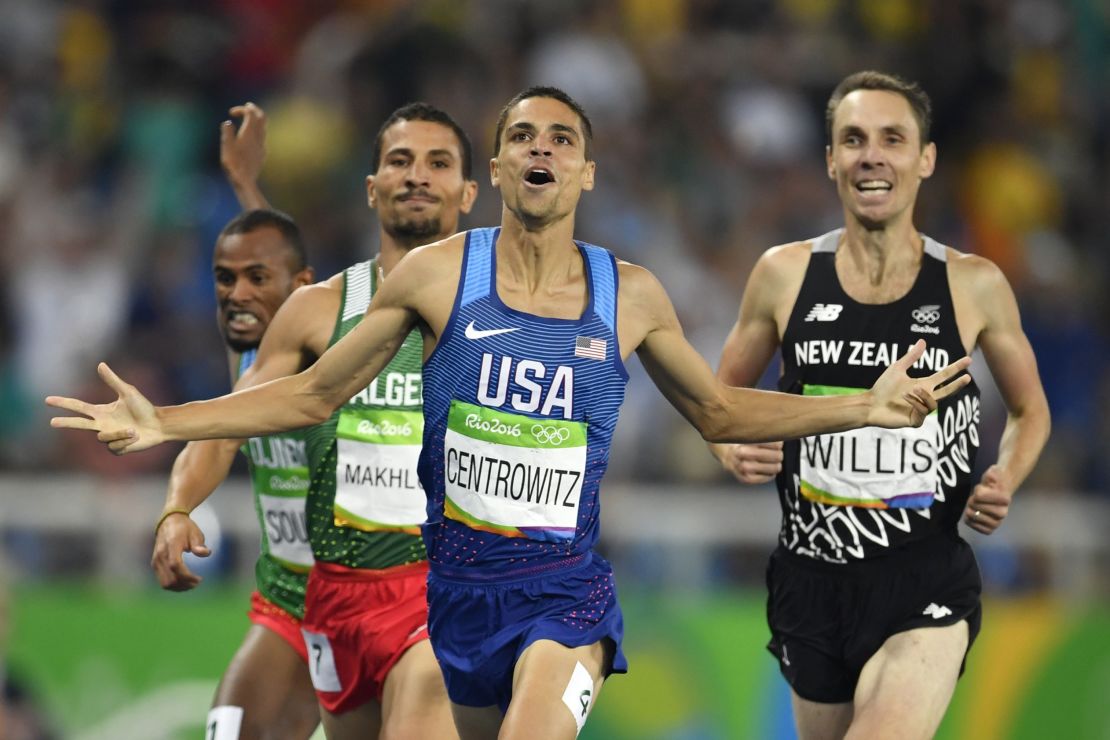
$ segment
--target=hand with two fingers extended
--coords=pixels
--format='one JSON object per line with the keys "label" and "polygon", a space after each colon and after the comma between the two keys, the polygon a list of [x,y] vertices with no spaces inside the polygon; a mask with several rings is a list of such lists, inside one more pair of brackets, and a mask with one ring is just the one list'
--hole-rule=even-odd
{"label": "hand with two fingers extended", "polygon": [[980,482],[974,489],[968,499],[964,514],[965,523],[974,530],[986,535],[992,534],[1001,524],[1007,515],[1013,497],[1014,489],[1008,473],[998,465],[991,465],[984,473]]}
{"label": "hand with two fingers extended", "polygon": [[193,589],[201,583],[202,578],[190,571],[182,556],[188,552],[200,557],[207,557],[212,553],[206,545],[203,533],[190,516],[183,511],[179,511],[164,517],[156,532],[151,561],[151,566],[162,588],[171,591],[185,591]]}
{"label": "hand with two fingers extended", "polygon": [[154,406],[133,386],[123,381],[104,363],[99,363],[98,373],[102,379],[118,396],[115,402],[104,404],[92,404],[73,398],[50,396],[45,399],[48,405],[75,413],[81,416],[58,416],[51,419],[51,427],[95,431],[99,441],[106,443],[114,454],[120,455],[153,447],[164,441],[160,423]]}
{"label": "hand with two fingers extended", "polygon": [[970,364],[970,357],[964,357],[948,365],[932,375],[920,378],[910,378],[907,372],[925,351],[925,343],[920,339],[900,358],[889,366],[878,379],[869,391],[873,404],[868,416],[867,425],[889,428],[920,426],[927,415],[937,408],[937,403],[967,385],[971,379],[969,375],[963,373]]}

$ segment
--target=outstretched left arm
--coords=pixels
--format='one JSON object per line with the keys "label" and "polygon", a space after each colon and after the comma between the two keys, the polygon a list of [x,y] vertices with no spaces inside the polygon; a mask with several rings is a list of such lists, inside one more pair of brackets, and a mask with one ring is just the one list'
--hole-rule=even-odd
{"label": "outstretched left arm", "polygon": [[925,350],[921,341],[884,371],[871,389],[859,395],[812,397],[726,386],[718,380],[705,361],[685,339],[669,298],[654,276],[641,268],[626,267],[621,272],[622,317],[628,317],[621,338],[621,346],[635,348],[647,373],[670,403],[710,442],[762,442],[797,438],[813,434],[842,431],[867,426],[896,427],[919,426],[939,400],[953,393],[970,381],[963,373],[969,361],[964,357],[931,376],[913,379],[906,372]]}

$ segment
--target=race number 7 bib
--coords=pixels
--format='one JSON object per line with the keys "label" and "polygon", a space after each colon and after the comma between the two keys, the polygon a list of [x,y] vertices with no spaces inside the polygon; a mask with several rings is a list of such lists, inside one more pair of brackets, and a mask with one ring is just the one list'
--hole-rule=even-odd
{"label": "race number 7 bib", "polygon": [[419,535],[421,524],[426,520],[426,500],[417,476],[417,466],[423,437],[423,416],[421,411],[406,411],[375,409],[343,409],[340,414],[336,433],[337,443],[336,495],[334,505],[334,520],[337,525],[368,531],[399,531]]}
{"label": "race number 7 bib", "polygon": [[[838,433],[800,438],[800,491],[805,498],[825,504],[842,505],[870,508],[925,508],[930,507],[938,487],[937,461],[940,430],[938,415],[934,411],[919,428],[888,429],[869,427]],[[804,395],[842,395],[863,392],[859,389],[806,385]]]}
{"label": "race number 7 bib", "polygon": [[573,539],[577,525],[579,505],[586,464],[587,430],[585,423],[546,418],[532,418],[456,401],[450,407],[444,445],[445,479],[445,516],[475,529],[507,536],[549,541]]}

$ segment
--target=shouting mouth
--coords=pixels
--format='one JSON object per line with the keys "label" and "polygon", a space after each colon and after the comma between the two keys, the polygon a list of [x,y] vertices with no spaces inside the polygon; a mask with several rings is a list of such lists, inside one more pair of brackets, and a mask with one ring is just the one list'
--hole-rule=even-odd
{"label": "shouting mouth", "polygon": [[528,169],[524,178],[525,182],[532,186],[541,187],[555,182],[555,178],[552,172],[546,168],[538,167]]}

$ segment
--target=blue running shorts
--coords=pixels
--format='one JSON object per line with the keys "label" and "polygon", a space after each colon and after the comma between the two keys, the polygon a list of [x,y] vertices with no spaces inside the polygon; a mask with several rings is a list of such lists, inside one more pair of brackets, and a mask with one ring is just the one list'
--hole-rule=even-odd
{"label": "blue running shorts", "polygon": [[588,552],[581,561],[554,571],[509,574],[477,584],[472,580],[457,580],[433,570],[428,580],[429,630],[432,647],[441,666],[449,698],[456,704],[474,707],[497,705],[504,713],[510,703],[515,663],[526,648],[538,640],[546,639],[574,648],[605,640],[611,641],[612,662],[607,674],[627,672],[627,661],[622,651],[623,621],[610,564],[599,556]]}

